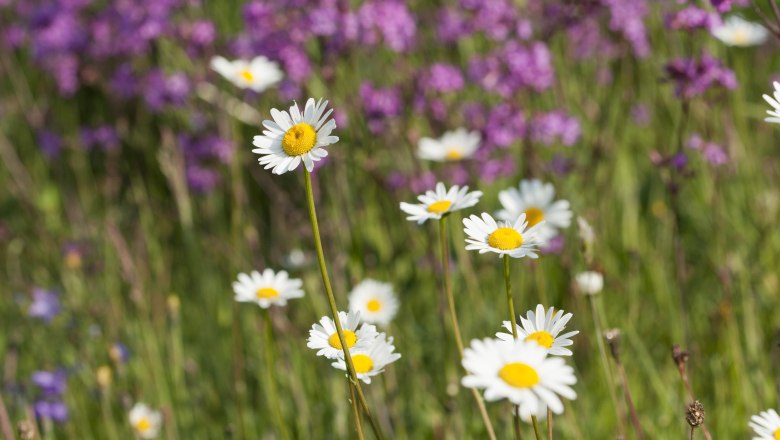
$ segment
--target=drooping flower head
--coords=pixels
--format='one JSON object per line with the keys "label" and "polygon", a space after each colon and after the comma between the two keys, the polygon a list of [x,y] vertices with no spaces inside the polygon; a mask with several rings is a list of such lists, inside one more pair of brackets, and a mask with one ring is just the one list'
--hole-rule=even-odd
{"label": "drooping flower head", "polygon": [[238,280],[233,282],[233,289],[235,293],[235,300],[239,302],[253,302],[257,304],[262,308],[268,308],[272,305],[285,306],[289,299],[304,297],[304,293],[301,288],[303,283],[301,279],[289,278],[287,271],[280,271],[277,273],[270,269],[265,269],[262,274],[257,271],[253,271],[248,275],[241,272],[238,276]]}
{"label": "drooping flower head", "polygon": [[514,258],[520,258],[524,257],[537,258],[536,247],[541,243],[538,236],[540,227],[544,225],[543,220],[529,228],[526,219],[526,214],[522,212],[515,222],[496,222],[490,214],[484,212],[481,217],[472,214],[469,218],[463,219],[464,231],[468,236],[466,250],[477,250],[481,253],[494,252],[500,256],[507,255]]}
{"label": "drooping flower head", "polygon": [[217,56],[211,59],[210,64],[211,68],[236,86],[243,89],[250,89],[256,92],[261,92],[276,84],[283,79],[284,75],[277,63],[274,62],[263,56],[258,56],[251,60],[238,60],[230,61],[221,56]]}
{"label": "drooping flower head", "polygon": [[[571,356],[572,352],[566,348],[574,344],[570,338],[580,332],[576,331],[560,334],[574,314],[570,313],[564,314],[563,310],[556,311],[552,306],[545,312],[544,305],[538,304],[535,312],[528,310],[526,318],[520,316],[521,323],[516,326],[518,339],[526,341],[533,341],[547,350],[550,355],[565,356]],[[496,337],[501,340],[512,341],[514,338],[511,332],[511,321],[504,321],[503,325],[510,333],[497,332]]]}
{"label": "drooping flower head", "polygon": [[469,132],[464,128],[460,128],[454,131],[444,133],[441,138],[435,139],[424,137],[420,139],[418,146],[418,155],[421,159],[437,161],[441,162],[462,160],[471,157],[479,147],[481,139],[479,132]]}
{"label": "drooping flower head", "polygon": [[391,284],[381,282],[371,279],[365,279],[355,286],[349,296],[349,305],[350,311],[358,312],[363,321],[371,324],[382,325],[388,325],[396,315],[399,307],[399,303],[394,292]]}
{"label": "drooping flower head", "polygon": [[272,109],[271,114],[274,120],[264,120],[263,124],[265,128],[262,135],[254,136],[253,144],[256,148],[251,151],[260,155],[259,162],[266,169],[271,169],[276,174],[281,174],[295,170],[302,161],[308,171],[312,171],[315,162],[324,158],[328,154],[324,147],[338,142],[339,138],[331,134],[336,127],[335,119],[329,118],[333,110],[325,111],[328,102],[321,99],[315,103],[314,98],[308,98],[302,114],[297,103],[291,106],[289,112]]}
{"label": "drooping flower head", "polygon": [[414,204],[400,202],[400,208],[409,215],[406,219],[421,224],[430,219],[440,220],[444,215],[473,206],[477,203],[482,195],[481,191],[468,192],[469,186],[460,187],[456,185],[452,187],[448,190],[442,182],[438,182],[434,191],[428,191],[424,194],[417,197],[420,203]]}
{"label": "drooping flower head", "polygon": [[[395,348],[393,344],[393,337],[387,338],[383,332],[374,337],[367,345],[350,349],[350,353],[357,377],[365,383],[370,384],[373,377],[383,372],[386,366],[402,357],[399,353],[395,353]],[[338,369],[346,371],[346,363],[342,352],[341,351],[332,366]]]}
{"label": "drooping flower head", "polygon": [[572,367],[568,366],[561,357],[548,357],[546,349],[534,342],[519,339],[514,341],[503,341],[495,339],[472,340],[470,347],[465,349],[462,363],[468,374],[461,380],[464,386],[470,388],[484,389],[484,396],[487,401],[506,399],[519,407],[519,412],[524,421],[534,416],[541,416],[548,406],[553,413],[559,414],[563,412],[563,404],[559,396],[569,399],[576,399],[576,393],[571,387],[577,381]]}
{"label": "drooping flower head", "polygon": [[505,221],[515,221],[524,213],[529,227],[533,227],[544,221],[539,230],[539,240],[544,244],[557,234],[560,229],[567,228],[571,222],[572,214],[568,200],[554,200],[555,190],[551,183],[543,183],[539,180],[524,180],[519,183],[519,188],[510,188],[499,193],[499,199],[504,209],[498,212],[497,217]]}
{"label": "drooping flower head", "polygon": [[162,414],[158,411],[152,409],[143,403],[138,402],[134,405],[129,414],[129,420],[135,432],[143,439],[153,439],[157,437],[162,424]]}
{"label": "drooping flower head", "polygon": [[[330,359],[335,359],[339,353],[343,353],[343,348],[334,321],[329,317],[325,316],[312,326],[306,347],[317,350],[317,356],[323,356]],[[370,345],[376,337],[378,333],[375,326],[370,324],[360,324],[360,312],[339,312],[339,319],[347,346],[351,350],[365,347]]]}

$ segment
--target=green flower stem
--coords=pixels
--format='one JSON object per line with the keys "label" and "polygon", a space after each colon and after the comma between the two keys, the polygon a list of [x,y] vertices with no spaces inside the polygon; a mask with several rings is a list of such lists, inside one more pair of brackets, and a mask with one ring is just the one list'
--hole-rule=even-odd
{"label": "green flower stem", "polygon": [[350,383],[355,389],[364,412],[371,425],[375,437],[380,440],[383,438],[380,430],[369,409],[354,367],[338,314],[338,310],[328,275],[318,224],[313,196],[311,176],[310,172],[304,168],[305,184],[308,208],[319,266],[331,313],[337,332],[344,356]]}
{"label": "green flower stem", "polygon": [[[510,315],[511,329],[512,335],[515,340],[518,338],[515,312],[511,287],[510,266],[510,258],[508,254],[504,254],[503,257],[505,282],[506,286],[506,294],[508,309]],[[514,431],[516,440],[520,440],[519,420],[518,407],[514,405],[513,414],[513,422],[515,427]]]}
{"label": "green flower stem", "polygon": [[362,427],[360,411],[357,401],[356,397],[355,388],[352,384],[348,382],[348,386],[350,390],[350,399],[353,412],[353,416],[355,420],[356,430],[359,440],[364,440],[364,435]]}
{"label": "green flower stem", "polygon": [[290,439],[281,409],[281,402],[279,398],[278,392],[274,375],[274,356],[273,349],[274,345],[273,330],[273,326],[271,320],[270,309],[264,309],[265,333],[265,341],[264,345],[266,366],[266,380],[268,389],[270,404],[280,437],[285,440]]}
{"label": "green flower stem", "polygon": [[601,360],[602,368],[606,377],[611,400],[613,404],[617,420],[618,430],[619,437],[624,437],[624,431],[623,422],[615,390],[615,386],[613,380],[608,358],[604,343],[600,317],[596,302],[596,295],[587,295],[594,321],[594,327]]}
{"label": "green flower stem", "polygon": [[536,439],[537,440],[542,440],[542,437],[540,432],[538,420],[536,416],[532,416],[532,423]]}
{"label": "green flower stem", "polygon": [[[441,219],[439,223],[439,235],[440,241],[443,276],[443,284],[446,295],[456,343],[461,360],[464,353],[464,347],[461,334],[460,327],[453,295],[449,271],[449,256],[447,230],[447,220],[448,216],[446,213]],[[481,395],[477,390],[472,388],[471,391],[476,401],[481,416],[485,425],[488,435],[491,440],[496,440],[494,429],[491,422],[483,399]]]}

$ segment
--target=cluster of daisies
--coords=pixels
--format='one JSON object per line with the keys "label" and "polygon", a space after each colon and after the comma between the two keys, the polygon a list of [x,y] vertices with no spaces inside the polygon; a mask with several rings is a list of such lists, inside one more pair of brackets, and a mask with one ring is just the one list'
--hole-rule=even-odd
{"label": "cluster of daisies", "polygon": [[[400,358],[400,354],[395,353],[393,338],[377,330],[376,325],[383,326],[389,325],[399,309],[399,302],[390,284],[371,279],[365,279],[353,288],[349,296],[349,312],[339,312],[339,322],[358,377],[366,383],[370,383],[372,377],[383,372],[386,366]],[[236,301],[254,303],[265,309],[273,305],[285,306],[288,300],[303,297],[302,280],[289,277],[286,271],[275,272],[271,269],[266,269],[261,273],[255,270],[249,274],[240,273],[233,285]],[[333,319],[326,316],[312,327],[307,347],[317,350],[317,355],[333,360],[333,367],[346,371],[343,347]]]}
{"label": "cluster of daisies", "polygon": [[[571,339],[578,331],[562,333],[573,314],[551,308],[546,309],[540,304],[523,318],[513,331],[510,321],[504,322],[504,326],[510,333],[499,332],[494,339],[473,340],[464,351],[462,363],[467,373],[461,382],[465,387],[483,389],[487,401],[506,399],[515,404],[521,418],[525,420],[546,415],[548,409],[557,414],[563,411],[562,398],[575,399],[576,394],[572,387],[576,382],[573,368],[565,363],[561,356],[571,356],[572,352],[567,347],[573,344]],[[463,221],[467,249],[515,258],[537,258],[537,248],[545,245],[563,229],[570,225],[572,216],[569,201],[556,199],[553,185],[536,180],[522,180],[517,188],[509,188],[499,193],[499,200],[502,207],[494,216],[488,213],[468,216]],[[468,187],[454,186],[448,189],[441,181],[434,189],[418,196],[418,203],[401,203],[400,208],[408,215],[407,219],[421,224],[429,220],[439,220],[453,212],[475,206],[483,194],[479,191],[468,192]],[[435,160],[459,160],[474,152],[479,141],[479,136],[461,131],[446,134],[441,140],[422,139],[418,156]]]}

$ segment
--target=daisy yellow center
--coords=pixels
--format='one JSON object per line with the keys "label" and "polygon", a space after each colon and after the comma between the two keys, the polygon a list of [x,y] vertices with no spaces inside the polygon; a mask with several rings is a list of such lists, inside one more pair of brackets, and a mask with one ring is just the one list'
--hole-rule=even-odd
{"label": "daisy yellow center", "polygon": [[443,200],[432,203],[427,208],[428,212],[436,214],[441,214],[447,211],[451,206],[452,202],[448,200]]}
{"label": "daisy yellow center", "polygon": [[490,246],[502,250],[509,250],[519,248],[523,242],[523,238],[521,234],[511,227],[503,227],[497,229],[488,236],[487,241]]}
{"label": "daisy yellow center", "polygon": [[145,432],[151,429],[152,425],[149,419],[145,417],[143,417],[135,423],[134,427],[140,432]]}
{"label": "daisy yellow center", "polygon": [[256,298],[261,299],[268,299],[273,298],[279,296],[279,292],[275,289],[271,288],[261,288],[256,290],[255,294]]}
{"label": "daisy yellow center", "polygon": [[544,214],[542,210],[538,208],[534,207],[530,207],[525,211],[526,219],[529,228],[535,225],[544,220]]}
{"label": "daisy yellow center", "polygon": [[[743,30],[738,30],[733,33],[732,38],[734,43],[737,44],[743,45],[748,43],[748,37],[747,33]],[[776,438],[778,438],[776,433]]]}
{"label": "daisy yellow center", "polygon": [[374,312],[378,312],[381,308],[381,302],[376,299],[372,299],[368,301],[366,306],[369,311]]}
{"label": "daisy yellow center", "polygon": [[254,80],[254,76],[249,70],[245,69],[240,72],[240,76],[244,79],[249,82],[251,82]]}
{"label": "daisy yellow center", "polygon": [[[346,342],[348,348],[352,348],[355,344],[357,340],[357,337],[355,333],[349,330],[343,330],[344,338]],[[334,348],[338,349],[342,349],[342,345],[337,332],[335,332],[329,337],[328,341],[330,345]]]}
{"label": "daisy yellow center", "polygon": [[367,355],[363,354],[357,354],[353,356],[352,355],[352,359],[356,374],[357,373],[366,373],[372,371],[373,367],[373,362],[371,358]]}
{"label": "daisy yellow center", "polygon": [[282,149],[290,156],[300,156],[312,150],[316,144],[317,138],[317,134],[314,128],[310,125],[306,123],[298,123],[286,131],[282,140]]}
{"label": "daisy yellow center", "polygon": [[528,341],[535,341],[541,346],[548,348],[552,348],[554,338],[549,332],[543,331],[538,331],[527,336],[525,340]]}
{"label": "daisy yellow center", "polygon": [[519,388],[529,388],[539,383],[539,376],[535,369],[523,363],[510,363],[503,366],[499,371],[499,377],[512,387]]}
{"label": "daisy yellow center", "polygon": [[775,440],[780,440],[780,429],[777,429],[773,434]]}
{"label": "daisy yellow center", "polygon": [[445,156],[447,160],[458,160],[462,158],[463,158],[463,154],[457,149],[456,148],[452,148],[447,151]]}

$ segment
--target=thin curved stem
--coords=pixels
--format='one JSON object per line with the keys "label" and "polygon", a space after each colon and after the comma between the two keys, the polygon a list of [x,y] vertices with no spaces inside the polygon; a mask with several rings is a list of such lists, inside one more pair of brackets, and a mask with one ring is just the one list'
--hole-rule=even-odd
{"label": "thin curved stem", "polygon": [[369,421],[373,432],[376,438],[380,440],[383,438],[380,430],[369,409],[364,395],[355,371],[351,356],[338,315],[338,310],[329,278],[320,235],[313,195],[311,176],[310,172],[304,168],[305,184],[308,208],[319,266],[331,313],[337,332],[344,356],[350,383],[354,386],[366,417]]}
{"label": "thin curved stem", "polygon": [[615,388],[604,343],[599,314],[595,303],[596,299],[596,295],[587,295],[590,304],[594,322],[594,326],[602,367],[607,380],[607,384],[617,419],[618,433],[621,437],[624,437],[624,430],[622,417],[617,397],[615,393]]}
{"label": "thin curved stem", "polygon": [[[454,300],[449,272],[449,255],[447,235],[447,214],[441,218],[439,225],[439,233],[441,253],[443,277],[443,284],[447,299],[450,316],[452,322],[454,335],[460,358],[462,359],[464,351],[464,347],[461,334],[460,327]],[[471,391],[477,403],[479,411],[485,425],[488,435],[491,440],[496,440],[496,436],[483,399],[481,395],[477,390],[472,388]]]}
{"label": "thin curved stem", "polygon": [[550,408],[548,406],[547,413],[547,434],[548,440],[552,440],[553,438],[553,414]]}

